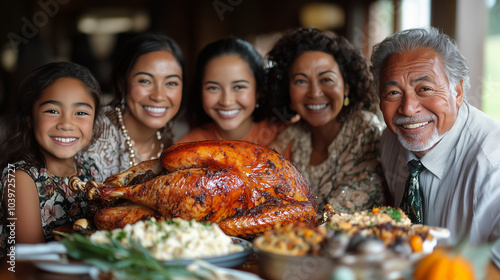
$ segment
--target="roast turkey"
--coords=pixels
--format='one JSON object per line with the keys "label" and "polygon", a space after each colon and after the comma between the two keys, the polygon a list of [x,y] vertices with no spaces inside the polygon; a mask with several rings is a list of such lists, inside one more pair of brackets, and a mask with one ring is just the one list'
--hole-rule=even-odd
{"label": "roast turkey", "polygon": [[127,224],[154,217],[158,220],[175,218],[192,219],[199,221],[218,223],[220,227],[226,234],[246,238],[252,238],[272,228],[277,224],[283,225],[295,222],[315,223],[318,217],[316,199],[304,177],[291,162],[270,148],[244,141],[201,141],[174,145],[164,151],[159,160],[146,161],[120,174],[111,176],[102,183],[89,182],[84,186],[88,200],[129,201],[125,204],[98,209],[94,217],[94,222],[99,229],[108,229],[121,228]]}

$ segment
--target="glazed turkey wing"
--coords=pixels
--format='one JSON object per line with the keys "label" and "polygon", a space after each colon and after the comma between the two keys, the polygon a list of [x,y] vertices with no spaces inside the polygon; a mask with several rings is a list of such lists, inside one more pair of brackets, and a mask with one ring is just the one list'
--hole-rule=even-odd
{"label": "glazed turkey wing", "polygon": [[88,199],[104,199],[123,198],[156,210],[167,219],[177,217],[190,220],[218,222],[247,208],[244,192],[245,188],[244,179],[238,174],[232,171],[207,168],[193,168],[185,170],[181,170],[157,177],[145,183],[135,185],[120,187],[95,186],[87,190]]}
{"label": "glazed turkey wing", "polygon": [[[137,181],[139,177],[145,176],[147,174],[153,174],[157,176],[163,174],[165,171],[163,167],[160,163],[159,159],[155,159],[153,160],[145,161],[138,164],[128,169],[122,173],[112,175],[105,180],[102,185],[105,185],[111,187],[120,187],[124,186],[129,185],[135,181]],[[151,175],[147,177],[152,177]]]}
{"label": "glazed turkey wing", "polygon": [[154,218],[158,221],[164,220],[164,217],[156,211],[146,206],[138,204],[133,203],[129,201],[124,202],[112,207],[107,207],[99,209],[96,212],[93,220],[96,227],[101,230],[108,230],[110,231],[118,228],[122,228],[129,224],[134,224],[139,221],[144,220],[149,220]]}

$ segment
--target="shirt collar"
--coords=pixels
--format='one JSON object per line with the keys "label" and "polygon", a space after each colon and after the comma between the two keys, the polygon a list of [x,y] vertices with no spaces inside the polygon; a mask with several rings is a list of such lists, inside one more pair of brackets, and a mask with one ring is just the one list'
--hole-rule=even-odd
{"label": "shirt collar", "polygon": [[[453,151],[455,148],[461,133],[468,117],[469,113],[468,103],[465,102],[459,109],[456,121],[450,130],[446,132],[441,141],[420,159],[424,167],[440,179],[447,168],[454,158],[455,154]],[[417,159],[415,155],[411,152],[409,152],[409,161],[413,159]]]}

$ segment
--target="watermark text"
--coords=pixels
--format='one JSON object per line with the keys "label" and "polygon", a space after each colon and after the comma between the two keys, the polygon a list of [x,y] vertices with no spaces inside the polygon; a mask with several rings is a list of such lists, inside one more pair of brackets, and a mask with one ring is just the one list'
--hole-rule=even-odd
{"label": "watermark text", "polygon": [[35,37],[39,33],[39,29],[47,25],[50,17],[51,19],[58,14],[61,5],[66,4],[71,0],[40,0],[37,2],[40,7],[40,10],[34,13],[31,20],[26,17],[21,18],[22,25],[20,34],[17,34],[11,31],[7,36],[9,41],[15,51],[18,52],[20,44],[27,44],[31,38]]}
{"label": "watermark text", "polygon": [[220,0],[213,0],[212,4],[220,20],[223,21],[224,19],[224,14],[226,11],[230,12],[234,11],[235,8],[243,2],[243,0],[228,0],[224,1]]}
{"label": "watermark text", "polygon": [[7,222],[6,229],[9,233],[7,240],[7,251],[8,249],[7,258],[7,263],[9,264],[8,271],[15,272],[16,259],[15,254],[15,231],[16,223],[17,219],[15,215],[16,196],[15,195],[16,191],[15,178],[15,170],[14,165],[9,163],[8,165],[6,197],[5,199],[7,203]]}

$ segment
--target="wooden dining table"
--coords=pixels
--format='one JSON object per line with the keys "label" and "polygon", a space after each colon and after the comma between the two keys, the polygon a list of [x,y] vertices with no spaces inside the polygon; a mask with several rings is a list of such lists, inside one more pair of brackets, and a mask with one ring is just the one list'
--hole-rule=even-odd
{"label": "wooden dining table", "polygon": [[[0,279],[3,280],[91,280],[92,278],[87,274],[64,274],[49,272],[39,269],[31,262],[16,262],[15,267],[15,272],[10,271],[9,268],[11,265],[7,263],[4,258],[0,266]],[[262,279],[266,279],[260,270],[257,258],[255,254],[252,254],[248,260],[242,265],[233,269],[254,273]],[[493,263],[489,263],[486,269],[485,279],[476,279],[479,280],[500,280],[500,270]],[[105,276],[99,278],[99,280],[107,280]]]}
{"label": "wooden dining table", "polygon": [[[38,268],[33,262],[25,261],[15,261],[15,272],[8,269],[12,267],[5,258],[1,263],[0,268],[0,280],[92,280],[91,276],[87,274],[69,274],[48,272]],[[244,264],[234,268],[234,269],[255,274],[261,278],[265,279],[260,270],[258,265],[257,256],[253,253]],[[107,280],[107,277],[103,276],[98,279]]]}

